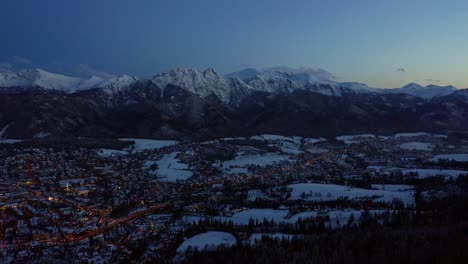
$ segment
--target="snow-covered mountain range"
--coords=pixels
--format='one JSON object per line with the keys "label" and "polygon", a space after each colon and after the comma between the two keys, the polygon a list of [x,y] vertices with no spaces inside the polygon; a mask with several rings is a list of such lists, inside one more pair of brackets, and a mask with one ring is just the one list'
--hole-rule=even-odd
{"label": "snow-covered mountain range", "polygon": [[150,79],[163,90],[168,84],[172,84],[205,98],[211,94],[215,94],[220,99],[225,102],[230,101],[231,93],[231,88],[224,78],[211,68],[201,72],[201,71],[194,69],[180,68],[156,75]]}
{"label": "snow-covered mountain range", "polygon": [[18,72],[14,72],[10,70],[0,69],[0,87],[29,88],[34,88],[39,87],[45,89],[62,91],[68,93],[73,93],[78,91],[91,89],[94,88],[107,88],[118,89],[124,86],[127,86],[139,79],[138,78],[125,75],[121,76],[113,76],[109,78],[105,78],[96,76],[92,76],[88,78],[71,77],[63,75],[48,72],[41,69],[36,68],[34,69],[30,69],[22,70]]}
{"label": "snow-covered mountain range", "polygon": [[248,69],[223,76],[211,68],[203,71],[195,69],[175,69],[143,79],[124,75],[119,76],[79,78],[50,73],[39,69],[15,71],[0,68],[0,138],[27,138],[46,135],[55,136],[111,137],[133,137],[150,138],[154,137],[181,138],[188,137],[201,138],[252,135],[261,133],[316,136],[347,134],[378,133],[382,134],[406,131],[466,131],[468,127],[468,89],[430,85],[425,87],[413,84],[397,89],[385,89],[373,88],[361,83],[339,82],[325,70],[278,68]]}
{"label": "snow-covered mountain range", "polygon": [[425,87],[415,83],[411,83],[403,87],[390,89],[370,87],[363,83],[353,82],[336,82],[334,76],[326,71],[320,69],[316,70],[308,68],[303,68],[297,69],[285,67],[276,67],[260,70],[249,68],[233,73],[227,75],[226,78],[234,78],[238,79],[247,85],[250,89],[272,93],[285,92],[291,93],[296,90],[307,90],[331,96],[339,96],[346,92],[363,93],[401,93],[415,96],[426,99],[430,99],[434,97],[445,96],[458,90],[453,86],[440,86],[432,84]]}
{"label": "snow-covered mountain range", "polygon": [[383,92],[392,93],[402,93],[411,95],[427,99],[432,99],[430,98],[449,95],[458,89],[453,86],[440,86],[432,84],[424,87],[416,83],[411,83],[401,88],[391,89],[382,89]]}
{"label": "snow-covered mountain range", "polygon": [[[372,88],[363,83],[349,82],[337,82],[333,75],[322,69],[301,68],[297,69],[286,67],[272,67],[274,68],[257,69],[249,68],[223,76],[211,68],[203,71],[190,68],[179,68],[158,74],[149,79],[161,89],[161,96],[164,97],[164,90],[169,84],[177,86],[189,92],[205,98],[211,95],[216,95],[223,103],[238,101],[255,91],[277,94],[282,93],[289,94],[298,90],[305,90],[331,96],[340,96],[351,93],[403,93],[426,99],[447,95],[456,91],[456,87],[431,85],[424,87],[415,83],[409,84],[401,88],[387,89]],[[16,72],[6,69],[0,69],[0,83],[1,91],[8,91],[8,88],[23,89],[42,88],[48,90],[55,90],[67,93],[73,93],[96,88],[100,88],[108,94],[114,94],[138,81],[138,78],[126,75],[105,78],[96,76],[85,78],[72,77],[48,72],[40,69],[29,69]]]}

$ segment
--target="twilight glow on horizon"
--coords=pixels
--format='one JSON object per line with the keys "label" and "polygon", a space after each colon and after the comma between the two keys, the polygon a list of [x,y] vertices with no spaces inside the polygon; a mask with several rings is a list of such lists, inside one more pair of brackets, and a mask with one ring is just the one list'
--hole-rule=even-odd
{"label": "twilight glow on horizon", "polygon": [[395,0],[391,1],[369,0],[329,0],[325,1],[305,0],[238,0],[234,1],[214,0],[174,0],[170,1],[148,0],[89,0],[71,1],[49,0],[6,0],[1,3],[0,16],[2,40],[0,44],[0,67],[36,67],[65,74],[91,74],[95,72],[147,76],[175,67],[215,68],[223,74],[249,67],[260,68],[273,66],[308,67],[325,69],[335,75],[338,81],[359,81],[374,87],[400,87],[413,81],[422,84],[453,85],[459,88],[468,88],[468,0]]}

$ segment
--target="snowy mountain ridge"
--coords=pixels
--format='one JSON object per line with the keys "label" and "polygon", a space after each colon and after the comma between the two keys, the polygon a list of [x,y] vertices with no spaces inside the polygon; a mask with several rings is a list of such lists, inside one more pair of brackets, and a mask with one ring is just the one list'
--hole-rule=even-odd
{"label": "snowy mountain ridge", "polygon": [[87,90],[94,88],[101,88],[110,87],[121,88],[122,86],[126,86],[137,80],[137,78],[125,75],[112,77],[108,79],[96,76],[92,76],[88,78],[69,77],[64,75],[47,72],[41,69],[36,68],[34,69],[30,69],[22,70],[18,72],[14,72],[10,70],[6,70],[0,71],[0,87],[22,87],[24,88],[39,87],[44,89],[61,91],[68,93],[73,93],[78,91]]}
{"label": "snowy mountain ridge", "polygon": [[192,68],[178,68],[153,76],[151,79],[156,85],[162,89],[162,96],[164,96],[164,90],[168,84],[176,85],[188,91],[201,96],[202,97],[206,97],[214,93],[221,101],[226,102],[230,101],[231,88],[223,77],[217,73],[214,69],[210,68],[204,71],[200,71]]}
{"label": "snowy mountain ridge", "polygon": [[[299,90],[305,90],[331,96],[340,96],[351,93],[403,93],[427,99],[449,95],[458,89],[452,86],[445,86],[429,85],[424,87],[413,82],[401,88],[389,89],[372,88],[363,83],[351,82],[338,82],[332,74],[322,69],[278,67],[260,69],[248,68],[223,76],[211,68],[202,71],[192,68],[177,68],[155,75],[149,79],[161,89],[161,94],[163,98],[165,88],[170,84],[181,88],[187,91],[198,95],[203,98],[214,95],[225,103],[239,101],[255,91],[277,94],[282,93],[289,94]],[[128,87],[140,79],[128,75],[112,76],[107,78],[96,76],[85,78],[72,77],[48,72],[40,69],[29,69],[16,72],[8,69],[0,68],[0,86],[4,92],[6,88],[20,88],[27,89],[37,87],[49,90],[54,90],[71,93],[97,88],[101,88],[107,95],[113,95]]]}
{"label": "snowy mountain ridge", "polygon": [[451,85],[447,86],[440,86],[432,84],[425,86],[420,85],[416,83],[410,83],[400,88],[390,89],[382,89],[381,92],[388,93],[402,93],[411,95],[419,97],[426,99],[430,99],[436,97],[445,96],[457,91],[457,88]]}

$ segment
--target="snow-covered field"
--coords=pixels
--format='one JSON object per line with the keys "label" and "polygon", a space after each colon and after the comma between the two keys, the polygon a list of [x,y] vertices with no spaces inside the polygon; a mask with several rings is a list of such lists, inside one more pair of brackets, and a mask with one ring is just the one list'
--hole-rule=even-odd
{"label": "snow-covered field", "polygon": [[345,142],[346,144],[350,144],[362,142],[372,140],[377,138],[375,135],[371,134],[362,134],[358,135],[345,135],[336,137],[336,139]]}
{"label": "snow-covered field", "polygon": [[286,210],[264,209],[250,209],[235,214],[230,217],[218,217],[216,218],[222,221],[232,221],[236,225],[247,225],[250,219],[258,220],[258,222],[263,222],[265,218],[269,221],[273,221],[276,223],[286,222],[286,217],[290,211]]}
{"label": "snow-covered field", "polygon": [[267,153],[263,154],[253,155],[237,156],[235,159],[223,162],[223,167],[227,167],[244,166],[253,165],[264,166],[273,164],[276,162],[284,161],[289,159],[289,157],[284,155],[281,155],[273,153]]}
{"label": "snow-covered field", "polygon": [[0,139],[0,144],[14,144],[20,142],[24,141],[23,140],[15,139]]}
{"label": "snow-covered field", "polygon": [[407,142],[402,144],[399,146],[401,149],[412,150],[427,151],[431,151],[435,148],[434,147],[431,143],[423,142]]}
{"label": "snow-covered field", "polygon": [[[330,228],[336,228],[347,224],[352,214],[354,218],[354,224],[358,224],[364,210],[350,209],[328,209],[316,211],[305,211],[291,216],[290,211],[285,209],[276,209],[264,208],[262,209],[248,209],[237,213],[229,217],[214,217],[212,218],[223,222],[227,222],[231,221],[234,225],[244,226],[249,224],[250,219],[261,224],[266,220],[270,222],[272,221],[276,224],[295,224],[301,219],[321,217],[327,219],[326,226]],[[204,219],[204,217],[198,216],[185,216],[182,221],[185,223],[196,223],[200,220]],[[384,210],[370,210],[369,214],[380,214],[386,211]]]}
{"label": "snow-covered field", "polygon": [[172,152],[174,153],[164,155],[161,159],[155,162],[147,162],[146,165],[148,167],[155,163],[158,165],[158,169],[156,171],[156,175],[164,179],[169,182],[175,182],[178,180],[185,180],[193,176],[193,172],[189,170],[189,166],[186,164],[179,161],[176,157],[179,152]]}
{"label": "snow-covered field", "polygon": [[285,153],[297,155],[304,152],[300,149],[301,142],[294,141],[296,142],[282,141],[280,142],[276,142],[271,145],[273,145],[277,147],[283,152]]}
{"label": "snow-covered field", "polygon": [[312,211],[308,211],[297,214],[293,216],[289,219],[289,223],[296,223],[299,219],[314,218],[319,217],[317,216],[324,217],[328,217],[331,219],[326,223],[328,227],[332,228],[336,228],[348,223],[348,222],[352,214],[354,217],[354,223],[358,223],[361,216],[363,210],[353,210],[331,210],[322,212]]}
{"label": "snow-covered field", "polygon": [[121,138],[118,140],[125,141],[133,141],[135,142],[133,146],[135,151],[142,151],[146,150],[157,149],[169,146],[175,145],[179,142],[178,141],[172,140],[161,140],[145,139],[125,138]]}
{"label": "snow-covered field", "polygon": [[399,133],[394,135],[393,137],[396,138],[400,138],[415,137],[428,136],[438,138],[447,138],[447,136],[446,135],[436,134],[432,134],[424,132],[416,132],[414,133]]}
{"label": "snow-covered field", "polygon": [[158,149],[178,144],[178,142],[173,140],[160,140],[146,139],[124,138],[120,138],[119,141],[133,141],[134,144],[127,148],[121,151],[122,150],[104,149],[100,149],[97,154],[102,157],[109,157],[115,155],[124,155],[129,154],[130,150],[138,152],[146,150]]}
{"label": "snow-covered field", "polygon": [[258,189],[253,189],[255,190],[249,190],[247,194],[247,200],[251,201],[255,201],[257,198],[262,199],[264,199],[268,197],[263,191]]}
{"label": "snow-covered field", "polygon": [[240,140],[244,140],[247,138],[243,137],[230,137],[226,138],[223,138],[219,140],[225,141]]}
{"label": "snow-covered field", "polygon": [[429,135],[428,133],[422,132],[416,132],[414,133],[399,133],[394,135],[395,138],[408,137],[416,137]]}
{"label": "snow-covered field", "polygon": [[299,199],[324,201],[335,200],[341,197],[346,197],[349,199],[353,199],[372,198],[373,201],[378,202],[391,202],[395,199],[401,200],[406,205],[414,205],[414,196],[413,198],[414,190],[396,191],[391,188],[384,190],[380,189],[378,190],[355,188],[341,185],[331,184],[309,183],[296,184],[288,185],[288,188],[292,188],[291,199]]}
{"label": "snow-covered field", "polygon": [[398,184],[371,184],[372,188],[380,190],[393,191],[393,192],[413,190],[416,188],[412,185]]}
{"label": "snow-covered field", "polygon": [[299,137],[288,137],[280,135],[264,134],[261,135],[253,136],[252,135],[251,139],[261,140],[274,141],[289,141],[294,138],[301,138]]}
{"label": "snow-covered field", "polygon": [[303,139],[305,144],[315,144],[320,142],[324,142],[328,140],[324,138],[305,138]]}
{"label": "snow-covered field", "polygon": [[251,139],[262,140],[266,140],[271,144],[269,145],[274,146],[281,150],[282,152],[290,154],[299,154],[304,152],[300,150],[300,146],[302,141],[302,137],[296,137],[298,136],[291,137],[287,137],[278,135],[274,135],[264,134],[265,135],[260,135],[251,137]]}
{"label": "snow-covered field", "polygon": [[432,161],[445,160],[449,160],[461,162],[468,162],[468,154],[443,154],[441,155],[436,155],[430,160]]}
{"label": "snow-covered field", "polygon": [[[290,137],[275,135],[263,134],[265,135],[260,135],[251,137],[251,139],[263,140],[267,140],[281,149],[285,152],[296,154],[294,151],[295,149],[294,144],[296,144],[298,148],[302,140],[306,144],[314,144],[320,142],[327,141],[323,138],[312,138]],[[409,138],[427,136],[439,138],[446,138],[447,136],[443,135],[424,133],[426,132],[418,132],[416,133],[399,133],[393,136],[379,136],[372,134],[347,135],[337,136],[336,139],[344,142],[347,144],[351,144],[369,141],[378,139],[379,140],[385,140],[393,138],[397,139],[402,138]]]}
{"label": "snow-covered field", "polygon": [[407,175],[410,173],[417,173],[417,178],[423,178],[435,176],[439,176],[437,175],[448,177],[457,177],[461,175],[468,174],[468,171],[459,170],[441,169],[422,169],[414,168],[416,169],[402,168],[395,167],[375,166],[368,166],[368,169],[373,169],[381,173],[385,174],[389,174],[393,172],[400,171],[404,174],[402,175]]}
{"label": "snow-covered field", "polygon": [[189,248],[201,250],[211,250],[222,245],[228,247],[233,246],[238,242],[235,236],[229,233],[225,232],[213,231],[209,231],[209,232],[198,234],[184,241],[177,249],[177,253],[182,253],[186,252]]}
{"label": "snow-covered field", "polygon": [[[319,212],[315,211],[308,211],[297,214],[288,219],[288,223],[296,223],[300,219],[312,218],[319,217],[329,217],[329,219],[326,223],[326,226],[333,229],[340,227],[347,224],[350,220],[351,216],[354,216],[354,221],[350,224],[358,224],[364,211],[364,210],[347,209],[341,210],[331,209],[333,210],[327,210]],[[385,210],[369,210],[370,215],[377,214],[381,214],[385,212]]]}
{"label": "snow-covered field", "polygon": [[236,157],[232,160],[224,161],[221,163],[224,171],[230,174],[242,173],[246,173],[248,172],[246,168],[250,165],[254,165],[263,166],[270,165],[282,161],[287,160],[290,158],[287,156],[274,153],[260,153],[258,154],[251,154],[245,155],[241,154]]}
{"label": "snow-covered field", "polygon": [[447,177],[457,177],[461,175],[468,174],[468,171],[457,170],[441,169],[403,169],[403,174],[413,173],[417,173],[418,174],[418,178],[424,178],[433,176],[440,175]]}

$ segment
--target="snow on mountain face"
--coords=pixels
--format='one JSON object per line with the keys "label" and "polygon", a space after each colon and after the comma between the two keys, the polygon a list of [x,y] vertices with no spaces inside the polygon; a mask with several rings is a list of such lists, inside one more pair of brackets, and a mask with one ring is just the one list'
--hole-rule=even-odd
{"label": "snow on mountain face", "polygon": [[102,88],[106,92],[111,94],[119,91],[123,88],[128,86],[132,84],[138,80],[138,78],[126,75],[119,76],[115,76],[108,78],[108,79],[96,76],[93,76],[87,79],[83,79],[76,85],[69,90],[69,92],[73,92],[92,89],[93,88]]}
{"label": "snow on mountain face", "polygon": [[28,80],[26,76],[24,76],[20,73],[16,73],[8,70],[3,70],[5,71],[0,72],[0,87],[21,87],[30,85],[33,81],[32,80]]}
{"label": "snow on mountain face", "polygon": [[227,75],[226,78],[231,79],[238,79],[242,81],[247,84],[250,88],[254,90],[272,93],[290,93],[297,89],[303,87],[308,77],[304,74],[300,74],[296,75],[289,71],[285,71],[284,69],[276,68],[270,68],[262,70],[258,70],[250,68],[238,72],[232,73]]}
{"label": "snow on mountain face", "polygon": [[230,97],[232,102],[238,102],[250,94],[253,89],[243,81],[238,78],[229,78],[231,79],[226,79],[226,81],[231,89]]}
{"label": "snow on mountain face", "polygon": [[[371,88],[364,84],[353,82],[337,82],[332,74],[322,69],[275,67],[273,68],[257,69],[249,68],[229,74],[224,78],[211,68],[204,71],[193,69],[176,69],[156,75],[151,80],[162,89],[163,96],[166,85],[172,84],[204,98],[214,93],[222,102],[238,102],[247,96],[253,91],[259,91],[271,93],[291,93],[297,90],[306,90],[331,96],[341,96],[348,93],[402,93],[427,99],[448,95],[457,90],[452,86],[445,86],[429,85],[424,87],[416,83],[412,83],[398,89],[381,89]],[[112,95],[128,87],[139,79],[127,75],[107,77],[106,78],[95,76],[84,78],[71,77],[52,73],[39,69],[31,69],[15,72],[7,68],[0,68],[0,91],[16,91],[16,89],[9,90],[9,88],[20,88],[19,91],[26,89],[37,87],[69,93],[96,88],[102,88],[107,94]]]}
{"label": "snow on mountain face", "polygon": [[105,79],[101,77],[95,76],[88,78],[84,78],[70,77],[58,74],[51,73],[40,69],[28,69],[18,72],[14,72],[5,70],[0,72],[0,87],[39,87],[50,90],[56,90],[71,93],[83,90],[87,90],[92,88],[109,87],[115,87],[119,88],[122,86],[128,85],[137,80],[136,78],[128,76],[113,77],[109,79]]}
{"label": "snow on mountain face", "polygon": [[365,84],[357,83],[341,83],[334,81],[334,76],[328,72],[322,69],[301,68],[297,69],[286,67],[275,67],[259,70],[250,68],[237,72],[229,74],[225,77],[229,79],[236,78],[241,80],[254,90],[262,91],[272,93],[290,93],[299,89],[307,90],[331,96],[340,96],[345,92],[352,92],[365,93],[374,91]]}
{"label": "snow on mountain face", "polygon": [[108,93],[114,93],[120,91],[124,88],[127,87],[132,84],[139,80],[139,78],[131,76],[125,75],[121,75],[123,76],[114,77],[104,81],[104,82],[100,83],[99,87],[103,88],[104,91]]}
{"label": "snow on mountain face", "polygon": [[81,83],[81,79],[79,78],[70,77],[58,74],[50,73],[40,69],[32,69],[28,70],[24,70],[18,73],[18,75],[28,82],[28,86],[38,86],[47,89],[64,91],[65,92],[70,92],[72,88],[77,86]]}
{"label": "snow on mountain face", "polygon": [[436,97],[448,95],[452,93],[457,90],[454,86],[439,86],[431,84],[425,87],[415,83],[411,83],[401,88],[391,89],[385,89],[384,91],[388,93],[403,93],[419,97],[426,99],[430,99]]}
{"label": "snow on mountain face", "polygon": [[2,67],[0,64],[0,74],[7,73],[13,73],[13,71],[12,71],[8,68]]}
{"label": "snow on mountain face", "polygon": [[[368,87],[362,84],[350,83],[339,83],[332,80],[334,77],[329,73],[323,70],[317,70],[306,68],[295,69],[284,67],[277,67],[260,70],[248,69],[228,75],[226,79],[210,68],[204,71],[193,69],[175,69],[165,73],[158,74],[151,79],[156,85],[162,89],[163,96],[166,85],[172,84],[204,98],[212,94],[216,95],[222,102],[238,102],[255,90],[271,93],[291,93],[299,89],[303,89],[332,96],[341,96],[345,91],[368,92]],[[88,78],[79,78],[50,73],[40,69],[22,70],[16,73],[9,70],[0,70],[0,87],[14,87],[29,88],[40,87],[45,89],[62,91],[69,93],[96,88],[102,88],[107,94],[112,95],[127,87],[139,79],[125,75],[117,77],[106,78],[95,76]]]}
{"label": "snow on mountain face", "polygon": [[152,81],[162,89],[163,96],[164,90],[169,83],[180,87],[188,91],[201,96],[202,97],[206,97],[214,93],[221,101],[226,102],[230,101],[231,90],[225,79],[212,69],[211,68],[201,72],[195,69],[178,68],[165,73],[159,74],[153,77]]}
{"label": "snow on mountain face", "polygon": [[301,85],[294,80],[294,77],[291,73],[283,71],[270,69],[266,69],[261,71],[259,70],[249,68],[235,73],[228,74],[226,77],[232,79],[236,78],[244,82],[254,90],[272,93],[288,93],[298,89]]}
{"label": "snow on mountain face", "polygon": [[343,87],[345,87],[353,90],[359,92],[367,92],[374,91],[377,89],[375,88],[371,88],[365,84],[364,83],[352,82],[344,82],[340,84]]}
{"label": "snow on mountain face", "polygon": [[65,92],[69,92],[73,90],[81,84],[82,80],[79,78],[70,77],[58,74],[50,73],[46,71],[39,69],[27,69],[16,73],[14,72],[4,72],[0,73],[0,87],[41,87],[47,89],[64,91]]}
{"label": "snow on mountain face", "polygon": [[400,88],[402,90],[416,90],[424,88],[424,87],[416,83],[410,83]]}

